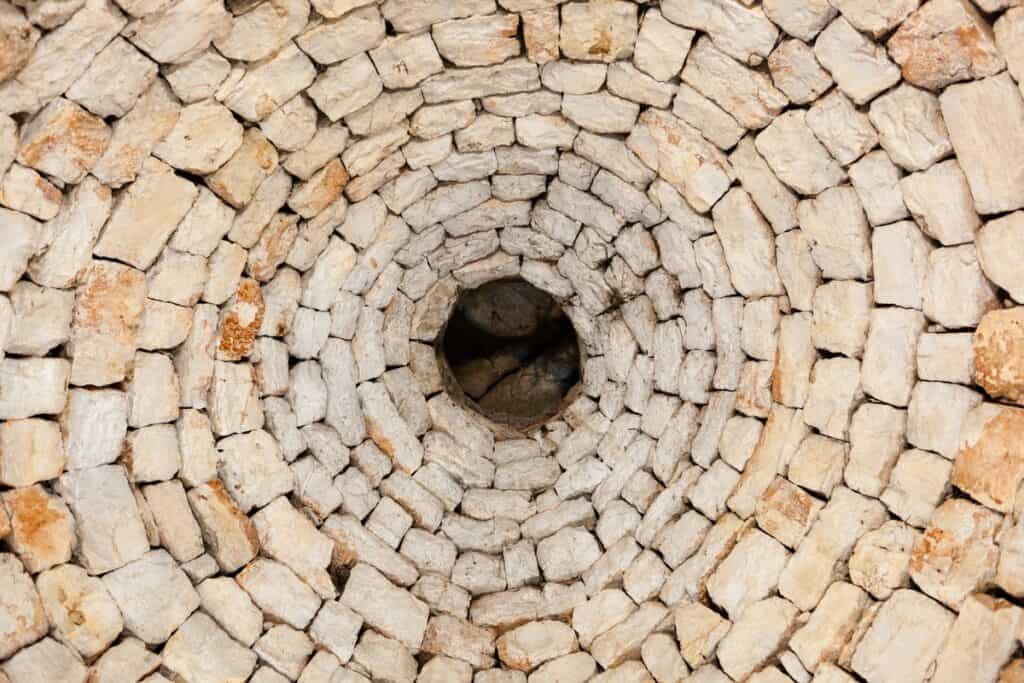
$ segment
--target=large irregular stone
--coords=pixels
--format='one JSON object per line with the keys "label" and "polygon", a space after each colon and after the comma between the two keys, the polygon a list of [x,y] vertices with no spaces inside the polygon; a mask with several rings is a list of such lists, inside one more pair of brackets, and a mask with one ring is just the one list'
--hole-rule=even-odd
{"label": "large irregular stone", "polygon": [[971,189],[978,213],[989,214],[1014,210],[1024,206],[1024,170],[1014,161],[1024,156],[1024,132],[1012,124],[1024,116],[1024,98],[1008,74],[1004,73],[983,80],[953,85],[946,89],[940,97],[943,117],[949,130],[949,135]]}
{"label": "large irregular stone", "polygon": [[169,554],[163,550],[154,550],[144,555],[139,559],[104,576],[103,582],[124,616],[126,628],[146,643],[157,644],[165,642],[199,605],[200,599],[188,578]]}
{"label": "large irregular stone", "polygon": [[406,590],[396,586],[373,567],[360,563],[355,566],[350,574],[341,598],[341,602],[364,618],[367,624],[384,634],[393,637],[415,651],[421,646],[427,626],[429,611],[427,605]]}
{"label": "large irregular stone", "polygon": [[191,207],[198,193],[196,186],[176,174],[171,167],[151,157],[145,162],[138,178],[119,198],[104,231],[94,249],[94,255],[119,260],[141,269],[147,269],[154,263],[172,233]]}
{"label": "large irregular stone", "polygon": [[876,39],[880,38],[898,25],[910,15],[920,5],[920,0],[836,0],[833,4],[853,26],[862,31],[869,33]]}
{"label": "large irregular stone", "polygon": [[503,664],[513,670],[529,671],[550,660],[570,654],[578,649],[576,635],[568,625],[557,621],[535,621],[516,628],[502,635],[497,641],[498,654]]}
{"label": "large irregular stone", "polygon": [[739,3],[716,0],[698,0],[694,2],[683,0],[669,0],[661,5],[661,10],[667,19],[682,26],[703,31],[709,35],[719,49],[737,60],[756,66],[768,57],[778,37],[778,30],[760,11],[748,8]]}
{"label": "large irregular stone", "polygon": [[226,106],[247,121],[262,121],[295,96],[312,84],[316,76],[316,69],[311,60],[292,43],[288,43],[283,49],[265,60],[252,63],[241,78],[222,99]]}
{"label": "large irregular stone", "polygon": [[983,226],[976,236],[976,243],[979,262],[987,278],[1006,291],[1018,303],[1024,303],[1024,274],[1015,264],[1010,255],[1014,245],[1024,240],[1024,213],[1017,212],[992,221]]}
{"label": "large irregular stone", "polygon": [[[915,543],[910,566],[910,575],[921,590],[953,609],[958,609],[970,593],[987,588],[995,576],[998,553],[995,538],[1002,520],[1001,515],[962,499],[949,499],[935,510],[929,527]],[[951,562],[950,557],[956,557],[959,561]]]}
{"label": "large irregular stone", "polygon": [[19,560],[14,554],[4,553],[0,555],[0,575],[6,588],[4,601],[0,610],[0,654],[6,658],[45,636],[50,626],[43,604],[30,577]]}
{"label": "large irregular stone", "polygon": [[132,22],[125,28],[125,36],[140,49],[162,64],[173,64],[186,62],[200,54],[210,46],[211,41],[225,35],[231,28],[231,16],[225,9],[222,2],[211,0],[183,0],[167,5],[162,11],[153,13]]}
{"label": "large irregular stone", "polygon": [[907,82],[933,90],[938,90],[954,82],[981,78],[996,74],[1005,67],[1005,61],[996,48],[992,29],[974,6],[966,0],[930,0],[906,19],[887,43],[888,50],[893,59],[902,66],[902,76]]}
{"label": "large irregular stone", "polygon": [[69,564],[54,568],[39,575],[37,585],[42,602],[50,621],[61,639],[85,658],[97,656],[113,643],[124,627],[121,612],[101,580],[90,576],[80,567]]}
{"label": "large irregular stone", "polygon": [[121,466],[107,465],[67,473],[58,480],[56,489],[75,515],[79,542],[77,549],[77,560],[93,575],[104,573],[121,567],[142,557],[149,549],[149,541],[136,499],[131,490],[124,470]]}
{"label": "large irregular stone", "polygon": [[[438,22],[477,15],[492,14],[496,8],[494,0],[457,0],[442,4],[435,3],[431,0],[386,0],[381,9],[384,16],[398,32],[414,32]],[[330,9],[324,16],[339,16],[355,7],[370,4],[369,0],[322,0],[314,4]],[[518,11],[519,8],[510,8],[510,11]]]}
{"label": "large irregular stone", "polygon": [[21,10],[7,3],[0,11],[0,42],[5,48],[0,64],[0,84],[16,74],[29,60],[34,44],[38,38],[38,34]]}
{"label": "large irregular stone", "polygon": [[[39,39],[25,61],[25,50],[39,35],[32,31],[16,40],[4,41],[5,54],[3,59],[5,68],[13,70],[14,65],[23,65],[14,78],[0,85],[0,108],[4,113],[33,112],[55,97],[66,91],[86,70],[93,59],[125,26],[126,18],[115,5],[105,0],[89,0],[69,21]],[[19,36],[5,31],[5,38]],[[16,31],[28,29],[23,23]]]}
{"label": "large irregular stone", "polygon": [[230,32],[214,41],[217,50],[228,59],[254,61],[270,56],[301,31],[306,25],[309,15],[309,2],[305,0],[278,0],[275,2],[258,4],[253,10],[240,15],[231,22]]}
{"label": "large irregular stone", "polygon": [[991,311],[983,316],[974,335],[974,379],[991,396],[1024,405],[1024,336],[1024,307],[1015,307],[1010,309]]}
{"label": "large irregular stone", "polygon": [[16,552],[29,572],[36,573],[70,561],[75,539],[74,522],[71,514],[61,498],[48,493],[39,484],[5,491],[0,498],[10,518],[10,536],[7,542],[12,550]]}
{"label": "large irregular stone", "polygon": [[815,54],[822,66],[830,72],[839,89],[857,104],[864,104],[900,81],[900,70],[889,58],[883,46],[876,44],[859,32],[843,17],[838,17],[819,35],[815,43]]}
{"label": "large irregular stone", "polygon": [[499,65],[493,66],[449,69],[426,80],[422,86],[424,100],[429,104],[494,96],[537,90],[541,86],[537,66],[523,59],[512,59]]}
{"label": "large irregular stone", "polygon": [[764,128],[777,116],[788,103],[786,96],[772,85],[770,78],[739,63],[717,48],[709,38],[702,36],[690,52],[681,76],[682,80],[712,100],[732,115],[741,126],[755,130]]}
{"label": "large irregular stone", "polygon": [[932,679],[938,683],[949,683],[971,677],[994,678],[1001,667],[1011,658],[1015,643],[1015,637],[1020,627],[1022,614],[1019,608],[1005,600],[982,594],[977,594],[968,598],[949,632],[945,645],[936,662],[936,669]]}
{"label": "large irregular stone", "polygon": [[69,681],[75,683],[84,682],[89,673],[79,657],[70,649],[51,637],[45,639],[23,650],[3,664],[2,670],[7,674],[3,677],[14,683],[31,683],[42,680],[53,681]]}
{"label": "large irregular stone", "polygon": [[76,104],[62,98],[54,100],[22,128],[18,162],[69,183],[79,183],[97,162],[109,144],[112,132],[101,119],[90,114]]}
{"label": "large irregular stone", "polygon": [[205,681],[224,680],[246,680],[255,668],[257,661],[257,654],[242,646],[221,629],[212,619],[202,612],[197,612],[188,619],[167,642],[162,651],[163,665],[184,680]]}
{"label": "large irregular stone", "polygon": [[560,47],[563,54],[570,59],[610,62],[628,58],[632,55],[638,34],[637,5],[621,0],[611,0],[603,3],[572,3],[563,7],[560,40]]}
{"label": "large irregular stone", "polygon": [[627,145],[642,162],[671,184],[697,211],[707,211],[725,193],[735,176],[727,159],[701,136],[699,132],[680,119],[661,111],[649,109],[640,116],[639,125],[634,128],[627,139]]}
{"label": "large irregular stone", "polygon": [[842,182],[847,177],[842,169],[818,140],[807,123],[807,114],[800,109],[779,115],[756,139],[757,150],[780,179],[799,193],[806,195],[815,195]]}
{"label": "large irregular stone", "polygon": [[923,682],[927,680],[935,660],[954,621],[954,615],[937,603],[916,591],[899,590],[879,608],[867,631],[857,644],[850,665],[852,670],[866,679],[883,683]]}
{"label": "large irregular stone", "polygon": [[1000,406],[992,403],[983,403],[968,413],[960,428],[960,445],[955,458],[955,465],[951,480],[953,484],[979,502],[999,512],[1010,513],[1015,509],[1018,488],[1024,477],[1024,452],[1012,435],[1024,425],[1024,409]]}

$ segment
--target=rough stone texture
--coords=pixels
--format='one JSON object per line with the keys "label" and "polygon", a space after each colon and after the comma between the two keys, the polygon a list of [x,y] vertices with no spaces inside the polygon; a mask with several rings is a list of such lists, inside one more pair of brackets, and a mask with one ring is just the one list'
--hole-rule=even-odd
{"label": "rough stone texture", "polygon": [[991,396],[1024,405],[1024,347],[1024,307],[1015,307],[1008,309],[989,312],[982,317],[974,336],[974,379]]}
{"label": "rough stone texture", "polygon": [[[21,0],[0,3],[0,545],[0,681],[255,683],[654,681],[785,683],[1018,681],[1024,539],[1019,491],[1024,480],[1024,211],[1024,11],[1016,0],[445,0]],[[487,344],[450,323],[460,297],[477,300],[470,320],[508,343],[469,373],[439,350],[441,343]],[[532,346],[547,317],[573,325],[580,372]],[[551,416],[527,426],[494,416],[495,403],[538,403],[537,389],[564,398]],[[518,277],[554,297],[541,310],[518,299],[487,301],[490,280]]]}

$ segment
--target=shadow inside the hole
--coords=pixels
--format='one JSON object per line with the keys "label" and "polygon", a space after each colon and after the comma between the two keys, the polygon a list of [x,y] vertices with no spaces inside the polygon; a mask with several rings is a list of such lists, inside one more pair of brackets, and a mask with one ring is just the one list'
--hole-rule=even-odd
{"label": "shadow inside the hole", "polygon": [[491,421],[497,427],[504,426],[520,432],[527,432],[558,415],[579,394],[581,379],[581,346],[571,321],[553,298],[520,279],[491,281],[476,289],[462,292],[446,325],[437,338],[436,352],[445,388],[454,400]]}

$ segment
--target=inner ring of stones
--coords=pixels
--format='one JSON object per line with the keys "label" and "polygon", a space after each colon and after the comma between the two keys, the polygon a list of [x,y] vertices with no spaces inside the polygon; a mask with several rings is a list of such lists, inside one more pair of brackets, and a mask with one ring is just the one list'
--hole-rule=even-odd
{"label": "inner ring of stones", "polygon": [[569,317],[555,298],[520,278],[501,278],[460,293],[435,344],[445,389],[455,402],[497,424],[528,432],[556,416],[579,394],[582,377],[580,341]]}

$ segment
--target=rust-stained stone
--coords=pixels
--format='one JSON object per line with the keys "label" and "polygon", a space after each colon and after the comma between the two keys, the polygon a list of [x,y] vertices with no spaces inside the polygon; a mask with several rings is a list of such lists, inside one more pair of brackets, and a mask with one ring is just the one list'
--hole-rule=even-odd
{"label": "rust-stained stone", "polygon": [[814,522],[824,504],[820,501],[782,477],[777,477],[757,501],[756,514],[757,525],[763,530],[790,548],[796,548]]}
{"label": "rust-stained stone", "polygon": [[223,571],[227,573],[236,571],[249,562],[259,550],[259,538],[254,524],[241,510],[228,493],[220,480],[215,479],[189,491],[188,498],[201,529],[206,548],[215,558]]}
{"label": "rust-stained stone", "polygon": [[82,284],[77,290],[69,353],[72,358],[71,384],[105,386],[125,379],[129,365],[134,355],[137,331],[144,308],[146,288],[145,274],[137,270],[114,262],[96,260],[86,273]]}
{"label": "rust-stained stone", "polygon": [[999,551],[994,540],[1002,522],[1002,516],[985,508],[962,499],[949,499],[934,511],[930,525],[914,544],[910,567],[910,576],[922,591],[957,610],[970,593],[988,588],[995,577]]}
{"label": "rust-stained stone", "polygon": [[75,541],[75,526],[73,517],[65,504],[59,497],[49,494],[39,485],[5,491],[1,498],[10,516],[12,533],[8,542],[11,548],[19,555],[27,570],[36,573],[69,561]]}
{"label": "rust-stained stone", "polygon": [[262,324],[265,308],[264,302],[259,284],[254,279],[244,278],[240,282],[235,295],[225,308],[221,316],[220,331],[217,346],[217,356],[218,360],[235,361],[248,357],[252,353],[256,338]]}
{"label": "rust-stained stone", "polygon": [[577,2],[566,5],[561,12],[563,20],[560,33],[561,48],[564,55],[569,58],[587,61],[601,61],[607,63],[628,58],[632,55],[638,32],[637,18],[638,8],[634,3],[620,0],[611,0],[606,2]]}
{"label": "rust-stained stone", "polygon": [[11,523],[9,515],[3,505],[0,505],[0,540],[1,540],[8,536],[11,532]]}
{"label": "rust-stained stone", "polygon": [[476,625],[468,621],[444,614],[433,617],[429,620],[421,647],[422,651],[429,654],[444,655],[463,660],[480,669],[494,666],[495,639],[496,635],[493,629]]}
{"label": "rust-stained stone", "polygon": [[984,388],[989,395],[995,398],[1003,398],[1024,406],[1024,306],[988,312],[979,324],[974,337],[975,365],[975,381]]}
{"label": "rust-stained stone", "polygon": [[1014,511],[1018,488],[1024,479],[1024,409],[1002,406],[990,403],[983,403],[968,413],[961,427],[959,449],[956,455],[952,478],[953,485],[988,507],[1003,513]]}
{"label": "rust-stained stone", "polygon": [[18,161],[42,172],[56,177],[65,182],[76,183],[80,182],[101,157],[111,140],[111,131],[101,118],[94,116],[76,104],[59,97],[39,113],[23,129]]}
{"label": "rust-stained stone", "polygon": [[297,187],[288,201],[288,206],[304,218],[312,218],[325,209],[338,199],[348,183],[350,178],[348,173],[341,161],[336,158],[331,161],[302,185]]}
{"label": "rust-stained stone", "polygon": [[991,27],[969,0],[930,0],[907,19],[887,43],[888,50],[893,59],[902,66],[902,76],[907,82],[927,89],[936,90],[955,82],[993,75],[1006,65],[996,47]]}
{"label": "rust-stained stone", "polygon": [[1000,672],[999,678],[997,683],[1024,683],[1024,658],[1020,658],[1012,661]]}
{"label": "rust-stained stone", "polygon": [[78,651],[84,658],[92,658],[102,653],[120,634],[124,625],[121,613],[99,578],[91,577],[81,568],[72,564],[66,564],[47,571],[39,575],[36,580],[38,590],[48,617],[60,639]]}
{"label": "rust-stained stone", "polygon": [[5,2],[0,8],[0,83],[4,82],[19,71],[26,65],[32,53],[32,49],[38,38],[38,32],[26,18],[21,9]]}
{"label": "rust-stained stone", "polygon": [[[262,283],[269,282],[277,272],[278,268],[288,257],[299,234],[298,222],[301,218],[295,215],[278,213],[263,231],[258,242],[249,252],[247,264],[247,271],[250,276]],[[326,247],[326,236],[323,243]]]}

